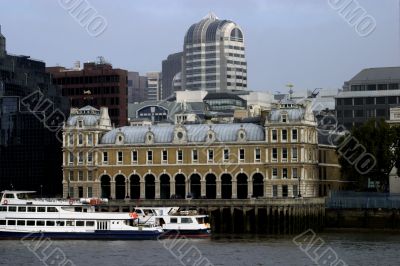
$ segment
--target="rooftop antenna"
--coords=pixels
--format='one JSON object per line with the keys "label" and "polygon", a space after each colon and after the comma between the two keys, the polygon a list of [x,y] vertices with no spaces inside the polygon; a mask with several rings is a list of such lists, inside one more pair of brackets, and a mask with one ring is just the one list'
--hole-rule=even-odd
{"label": "rooftop antenna", "polygon": [[292,99],[293,89],[294,85],[290,83],[289,83],[285,86],[289,88],[289,99],[291,100]]}

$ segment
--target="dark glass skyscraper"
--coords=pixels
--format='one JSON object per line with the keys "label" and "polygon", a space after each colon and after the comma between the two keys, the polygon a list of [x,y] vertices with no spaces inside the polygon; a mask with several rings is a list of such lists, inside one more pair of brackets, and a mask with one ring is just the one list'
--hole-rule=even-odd
{"label": "dark glass skyscraper", "polygon": [[179,53],[175,53],[168,56],[166,60],[163,60],[162,65],[162,88],[161,99],[166,99],[172,96],[173,96],[174,92],[173,82],[174,78],[177,74],[181,72],[182,68],[182,60],[183,54],[184,53],[180,52]]}
{"label": "dark glass skyscraper", "polygon": [[7,54],[5,48],[5,38],[0,32],[0,190],[7,189],[34,190],[45,195],[56,195],[62,192],[62,155],[61,150],[62,144],[58,135],[64,118],[68,110],[68,102],[61,95],[60,89],[53,85],[49,74],[45,73],[45,63],[40,61],[30,59],[29,56],[18,56]]}

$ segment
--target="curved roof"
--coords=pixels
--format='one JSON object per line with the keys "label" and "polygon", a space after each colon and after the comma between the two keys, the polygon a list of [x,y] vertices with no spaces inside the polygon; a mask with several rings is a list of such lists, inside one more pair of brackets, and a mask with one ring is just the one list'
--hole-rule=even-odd
{"label": "curved roof", "polygon": [[242,41],[243,39],[243,34],[238,25],[230,20],[219,20],[215,15],[211,13],[203,19],[197,23],[191,25],[187,32],[185,36],[184,43],[187,44],[192,44],[208,42],[214,42],[218,40],[219,36],[231,36],[231,31],[223,32],[227,30],[229,24],[232,24],[234,31],[234,33],[241,37],[233,40]]}
{"label": "curved roof", "polygon": [[70,116],[67,121],[67,125],[70,126],[75,126],[78,120],[82,120],[84,125],[87,126],[93,126],[98,125],[98,120],[99,122],[100,116],[98,115],[79,115],[75,116]]}
{"label": "curved roof", "polygon": [[[237,141],[238,132],[241,128],[246,132],[247,140],[250,141],[263,141],[265,138],[264,128],[255,124],[215,124],[211,125],[203,124],[198,124],[194,125],[183,125],[187,132],[188,142],[205,142],[208,133],[210,129],[215,132],[216,141],[221,142],[232,142]],[[117,135],[120,131],[124,135],[126,144],[141,144],[145,143],[145,138],[146,134],[150,129],[154,136],[155,143],[172,143],[174,136],[175,125],[170,125],[166,126],[151,126],[150,128],[146,127],[124,127],[111,130],[102,137],[100,143],[103,144],[115,144]]]}
{"label": "curved roof", "polygon": [[292,108],[290,109],[275,109],[271,111],[269,119],[272,122],[280,122],[282,114],[287,114],[287,118],[289,122],[297,121],[301,121],[304,117],[305,111],[303,108]]}

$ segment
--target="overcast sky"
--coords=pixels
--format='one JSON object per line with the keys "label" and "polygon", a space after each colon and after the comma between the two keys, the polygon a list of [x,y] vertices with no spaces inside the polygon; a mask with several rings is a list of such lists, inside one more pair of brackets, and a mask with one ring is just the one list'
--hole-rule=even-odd
{"label": "overcast sky", "polygon": [[[367,37],[362,37],[328,4],[328,0],[156,0],[87,0],[106,21],[108,25],[104,33],[97,37],[93,37],[59,4],[59,0],[0,0],[0,22],[3,34],[7,39],[7,49],[9,53],[29,55],[46,62],[47,66],[62,65],[70,68],[77,59],[83,62],[95,60],[99,55],[103,56],[116,67],[143,73],[150,71],[161,71],[161,61],[170,54],[182,50],[184,36],[190,25],[202,19],[211,10],[220,18],[234,21],[242,27],[245,37],[246,53],[248,64],[248,87],[253,90],[286,91],[285,85],[290,81],[298,89],[329,88],[341,88],[344,81],[349,80],[363,68],[373,67],[400,66],[399,21],[399,0],[357,0],[361,7],[376,20],[376,30]],[[349,2],[354,0],[331,0]]]}

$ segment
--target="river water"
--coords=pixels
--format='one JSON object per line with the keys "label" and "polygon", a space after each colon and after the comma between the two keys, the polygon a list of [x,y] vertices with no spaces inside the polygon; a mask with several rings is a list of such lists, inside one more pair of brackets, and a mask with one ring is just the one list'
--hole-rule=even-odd
{"label": "river water", "polygon": [[[318,260],[312,253],[316,245],[307,252],[302,251],[296,243],[306,243],[310,238],[303,238],[293,241],[293,237],[273,237],[237,236],[225,235],[223,236],[214,236],[210,239],[193,239],[141,241],[77,241],[67,240],[61,241],[43,240],[39,245],[37,241],[26,241],[6,240],[0,241],[0,265],[57,265],[62,261],[68,265],[197,265],[193,262],[202,260],[201,265],[229,265],[283,265],[287,266],[296,265],[331,265],[322,259]],[[400,265],[400,232],[374,232],[368,231],[356,232],[330,231],[316,234],[315,239],[323,240],[321,247],[317,253],[330,249],[343,264],[338,265]]]}

